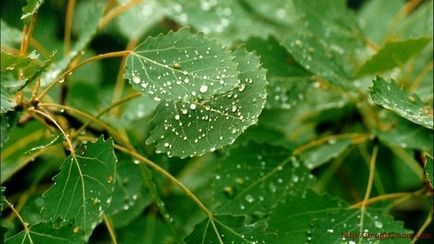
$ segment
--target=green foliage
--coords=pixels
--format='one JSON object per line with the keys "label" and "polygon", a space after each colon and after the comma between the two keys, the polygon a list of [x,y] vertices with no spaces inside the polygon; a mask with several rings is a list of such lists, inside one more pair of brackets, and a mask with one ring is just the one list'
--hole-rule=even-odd
{"label": "green foliage", "polygon": [[393,80],[388,82],[381,78],[377,78],[377,79],[373,81],[373,86],[370,88],[369,93],[372,100],[385,108],[393,111],[399,115],[415,123],[430,129],[433,129],[433,110],[431,106],[425,104],[415,95],[409,94],[398,87],[396,83]]}
{"label": "green foliage", "polygon": [[433,159],[433,1],[375,0],[355,1],[331,0],[170,0],[60,1],[23,0],[1,2],[1,107],[0,120],[2,231],[4,243],[220,243],[424,243],[422,239],[397,238],[390,233],[411,236],[415,233],[432,233]]}
{"label": "green foliage", "polygon": [[101,139],[96,142],[84,145],[66,159],[61,168],[60,173],[53,178],[55,184],[48,190],[44,193],[43,198],[45,202],[42,212],[43,218],[53,222],[58,219],[67,222],[73,221],[75,229],[82,234],[84,239],[87,239],[92,231],[101,220],[101,216],[110,205],[113,197],[114,188],[114,184],[116,180],[116,158],[114,154],[111,140],[105,141]]}

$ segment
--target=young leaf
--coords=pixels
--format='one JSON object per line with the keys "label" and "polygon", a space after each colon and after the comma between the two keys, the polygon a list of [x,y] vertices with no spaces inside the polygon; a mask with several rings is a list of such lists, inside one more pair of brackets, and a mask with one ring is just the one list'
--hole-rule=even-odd
{"label": "young leaf", "polygon": [[370,87],[369,92],[370,97],[373,101],[379,105],[383,106],[385,108],[393,111],[399,115],[415,123],[430,129],[433,129],[433,111],[432,107],[421,102],[417,96],[408,94],[407,92],[399,88],[396,83],[392,80],[388,82],[383,79],[384,78],[377,77],[377,79],[373,81],[373,86]]}
{"label": "young leaf", "polygon": [[363,75],[383,72],[398,66],[402,65],[412,57],[423,49],[432,39],[430,38],[420,38],[418,39],[411,39],[399,41],[394,41],[386,43],[376,54],[366,61],[358,71],[358,75]]}
{"label": "young leaf", "polygon": [[125,77],[128,79],[134,88],[152,96],[157,100],[163,99],[167,101],[192,101],[200,99],[207,99],[217,94],[221,94],[233,89],[239,82],[238,77],[237,65],[229,51],[224,49],[214,42],[205,38],[200,34],[192,34],[188,29],[184,28],[176,32],[171,32],[166,35],[161,35],[149,38],[132,51],[127,60]]}
{"label": "young leaf", "polygon": [[232,143],[246,128],[255,123],[264,106],[266,95],[265,89],[266,85],[265,71],[260,66],[258,57],[254,54],[242,50],[238,50],[234,52],[235,58],[239,65],[240,74],[238,78],[240,84],[231,91],[222,94],[216,95],[208,99],[193,100],[188,102],[164,102],[160,104],[155,117],[151,122],[152,129],[146,143],[157,143],[157,148],[158,152],[164,152],[171,156],[176,156],[183,157],[197,155],[201,155],[206,152],[215,150]]}
{"label": "young leaf", "polygon": [[244,217],[236,217],[228,215],[219,215],[212,218],[213,219],[208,218],[196,225],[192,233],[189,234],[185,239],[186,243],[205,243],[209,244],[230,243],[250,244],[259,243],[269,243],[272,239],[272,235],[265,233],[262,226],[257,224],[249,225],[244,224]]}
{"label": "young leaf", "polygon": [[26,23],[28,23],[31,16],[36,14],[40,7],[43,3],[45,1],[41,0],[27,0],[27,4],[22,8],[22,13],[21,20],[22,20]]}
{"label": "young leaf", "polygon": [[53,243],[63,243],[72,244],[81,243],[80,238],[80,231],[74,228],[72,224],[52,223],[46,222],[48,223],[41,223],[29,228],[28,233],[24,230],[9,238],[5,240],[5,244],[20,244]]}
{"label": "young leaf", "polygon": [[215,179],[213,183],[214,196],[217,207],[214,211],[220,214],[230,214],[237,215],[241,214],[264,215],[282,199],[289,195],[293,195],[304,191],[312,181],[308,171],[296,158],[289,156],[292,154],[286,149],[281,147],[252,143],[237,147],[229,151],[228,155],[221,160],[219,167],[215,172]]}
{"label": "young leaf", "polygon": [[115,186],[116,162],[117,160],[113,151],[113,144],[112,139],[105,141],[101,138],[97,142],[84,145],[77,150],[76,153],[68,157],[62,165],[60,173],[54,177],[55,184],[44,193],[43,197],[45,202],[42,213],[45,220],[52,221],[59,219],[66,221],[74,221],[75,228],[81,231],[84,241],[89,237],[91,232],[101,220],[102,215],[109,206]]}

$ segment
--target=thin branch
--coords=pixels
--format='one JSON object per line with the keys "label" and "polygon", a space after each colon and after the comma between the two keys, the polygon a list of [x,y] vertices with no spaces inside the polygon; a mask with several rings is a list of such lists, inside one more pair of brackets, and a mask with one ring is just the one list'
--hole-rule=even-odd
{"label": "thin branch", "polygon": [[366,212],[366,205],[369,199],[371,192],[375,176],[375,166],[376,160],[378,153],[378,145],[374,145],[373,151],[371,157],[369,168],[369,175],[367,187],[366,192],[364,198],[362,202],[360,212],[361,210],[360,219],[360,224],[359,233],[362,233],[363,229],[365,210]]}
{"label": "thin branch", "polygon": [[415,244],[418,239],[418,235],[419,237],[428,227],[432,221],[433,217],[433,210],[434,206],[432,204],[430,210],[426,219],[411,241],[411,244]]}
{"label": "thin branch", "polygon": [[345,134],[326,136],[309,142],[301,146],[294,149],[293,154],[297,155],[313,147],[321,145],[330,141],[331,140],[342,139],[347,138],[352,140],[354,145],[355,144],[356,144],[364,142],[370,138],[370,135],[366,134],[348,133],[350,134]]}
{"label": "thin branch", "polygon": [[[124,56],[121,61],[120,67],[118,73],[116,82],[113,94],[112,103],[114,103],[120,99],[121,98],[125,83],[124,75],[125,71],[125,64],[128,56]],[[134,49],[137,45],[138,39],[133,39],[126,45],[126,50],[130,50]],[[117,109],[112,110],[112,115],[118,115],[119,111],[118,107]]]}
{"label": "thin branch", "polygon": [[103,29],[107,24],[109,24],[112,19],[118,16],[124,12],[142,2],[142,0],[130,0],[130,1],[119,5],[110,10],[107,14],[100,19],[98,26],[99,29]]}
{"label": "thin branch", "polygon": [[364,200],[355,204],[351,205],[350,208],[360,208],[363,204],[365,202],[365,206],[367,206],[373,204],[377,202],[394,199],[395,199],[404,197],[415,194],[412,192],[404,192],[400,193],[396,193],[386,194],[371,198],[366,201],[366,203]]}
{"label": "thin branch", "polygon": [[90,63],[94,61],[108,58],[121,57],[128,55],[131,51],[126,50],[122,51],[112,52],[96,55],[85,60],[77,64],[72,66],[65,71],[60,75],[52,82],[48,85],[46,89],[39,94],[35,99],[36,101],[40,101],[60,80],[62,80],[72,72],[78,68],[86,64]]}
{"label": "thin branch", "polygon": [[76,4],[76,0],[69,0],[67,6],[65,21],[64,41],[64,55],[67,55],[70,49],[71,38],[71,34],[73,19],[75,6]]}
{"label": "thin branch", "polygon": [[32,111],[43,116],[44,117],[50,120],[61,132],[64,136],[70,149],[72,155],[75,155],[75,150],[69,137],[69,136],[57,122],[57,121],[48,114],[46,114],[46,113],[36,109],[30,109],[30,111]]}
{"label": "thin branch", "polygon": [[[139,93],[134,93],[130,95],[125,97],[122,99],[113,103],[104,109],[99,112],[95,117],[97,119],[114,108],[115,108],[122,104],[140,96],[142,95]],[[89,120],[80,127],[75,133],[75,135],[79,134],[90,125],[93,121],[94,120]]]}
{"label": "thin branch", "polygon": [[[12,203],[11,203],[6,199],[4,199],[4,201],[11,209],[17,217],[22,225],[24,229],[26,237],[27,236],[28,236],[30,243],[34,243],[30,235],[30,230],[28,226],[28,223],[24,221],[24,219],[22,217],[14,207]],[[24,238],[23,242],[25,240]]]}
{"label": "thin branch", "polygon": [[39,103],[38,106],[43,107],[55,107],[61,109],[67,110],[67,111],[71,112],[71,116],[74,113],[78,114],[98,124],[108,131],[115,139],[124,144],[129,145],[129,144],[126,139],[119,135],[116,130],[115,130],[110,126],[101,120],[87,113],[75,108],[65,105],[58,104],[54,103]]}
{"label": "thin branch", "polygon": [[113,244],[117,244],[117,240],[114,228],[112,222],[106,215],[107,214],[103,214],[103,220],[109,234],[112,242]]}

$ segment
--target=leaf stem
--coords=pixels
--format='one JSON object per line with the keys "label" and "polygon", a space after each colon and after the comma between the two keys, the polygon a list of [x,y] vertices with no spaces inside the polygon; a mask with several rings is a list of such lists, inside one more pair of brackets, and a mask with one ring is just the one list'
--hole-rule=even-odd
{"label": "leaf stem", "polygon": [[[12,203],[10,203],[7,199],[3,199],[4,201],[11,209],[17,217],[21,223],[23,227],[26,234],[25,234],[29,239],[30,243],[34,243],[29,233],[30,233],[30,229],[28,227],[28,223],[24,221],[24,219],[22,217],[14,207]],[[25,240],[24,238],[23,242]]]}
{"label": "leaf stem", "polygon": [[[378,145],[374,144],[373,151],[371,157],[369,168],[369,174],[367,187],[365,195],[361,205],[360,224],[359,233],[363,233],[364,216],[365,214],[367,202],[368,202],[371,192],[375,176],[375,166],[376,160],[378,153]],[[361,240],[362,239],[359,239],[359,244]]]}
{"label": "leaf stem", "polygon": [[[128,56],[124,56],[121,61],[120,67],[118,73],[116,82],[113,94],[112,103],[115,103],[115,101],[119,100],[122,95],[122,92],[124,88],[125,82],[124,76],[125,70],[125,64]],[[133,39],[131,40],[130,40],[126,47],[126,50],[130,50],[134,49],[137,45],[138,41],[138,39]],[[117,109],[112,110],[112,115],[118,115],[119,111],[118,107]]]}
{"label": "leaf stem", "polygon": [[64,55],[67,55],[70,49],[71,36],[71,32],[73,19],[75,6],[76,4],[76,0],[68,0],[67,8],[66,13],[65,23],[64,40]]}
{"label": "leaf stem", "polygon": [[[99,112],[95,117],[97,119],[114,108],[115,108],[120,105],[131,100],[140,96],[142,95],[139,93],[134,93],[130,95],[125,97],[120,100],[113,103],[104,109]],[[93,122],[93,120],[89,120],[80,127],[75,133],[75,134],[79,134],[88,126]]]}
{"label": "leaf stem", "polygon": [[151,168],[165,177],[171,182],[175,185],[179,187],[186,195],[196,203],[210,219],[213,219],[213,215],[211,211],[201,202],[197,196],[193,193],[181,182],[169,173],[169,172],[162,168],[158,165],[150,160],[148,158],[144,157],[136,152],[128,149],[116,144],[114,144],[114,148],[125,153],[130,155],[136,159],[144,163]]}
{"label": "leaf stem", "polygon": [[[412,192],[403,192],[401,193],[395,193],[385,194],[375,197],[369,199],[365,202],[365,206],[367,206],[381,201],[388,200],[405,197],[409,195],[415,194]],[[360,208],[362,205],[364,201],[360,201],[362,202],[359,202],[350,206],[350,208]]]}
{"label": "leaf stem", "polygon": [[433,217],[433,211],[434,207],[431,203],[431,206],[428,215],[426,219],[422,225],[414,236],[412,240],[411,239],[411,244],[415,244],[418,239],[418,235],[419,236],[425,231],[432,221]]}
{"label": "leaf stem", "polygon": [[72,155],[75,155],[75,151],[71,141],[69,137],[69,136],[57,122],[57,121],[48,114],[39,110],[35,109],[30,109],[30,111],[32,111],[43,116],[44,117],[50,120],[61,132],[64,136],[65,140],[66,140],[69,147]]}
{"label": "leaf stem", "polygon": [[107,214],[103,214],[103,220],[109,234],[112,242],[113,244],[117,244],[117,240],[114,228],[113,227],[112,221],[105,215]]}
{"label": "leaf stem", "polygon": [[98,26],[99,29],[103,29],[111,20],[129,9],[142,2],[142,0],[131,0],[125,3],[121,4],[120,4],[112,9],[105,15],[100,19]]}
{"label": "leaf stem", "polygon": [[434,62],[432,61],[426,64],[418,75],[409,89],[410,94],[411,93],[415,92],[417,88],[418,88],[422,81],[433,68],[433,66]]}
{"label": "leaf stem", "polygon": [[369,139],[371,136],[367,134],[349,133],[345,134],[335,135],[333,135],[322,137],[322,138],[311,141],[294,149],[293,154],[296,155],[300,154],[305,151],[313,147],[321,145],[328,142],[330,140],[341,139],[348,138],[352,140],[354,145],[355,144],[361,143]]}
{"label": "leaf stem", "polygon": [[124,51],[108,52],[110,53],[99,54],[89,58],[77,64],[72,66],[65,71],[60,75],[52,82],[48,85],[46,89],[39,94],[35,99],[36,101],[40,101],[60,80],[65,79],[65,77],[78,68],[86,64],[90,63],[94,61],[108,58],[121,57],[128,55],[131,52],[128,50],[122,50]]}
{"label": "leaf stem", "polygon": [[[75,108],[65,105],[63,105],[55,103],[39,103],[38,105],[42,107],[55,107],[69,111],[72,113],[75,113],[80,115],[98,124],[104,128],[117,140],[127,145],[129,144],[126,140],[126,139],[121,136],[110,126],[101,120],[87,113]],[[72,137],[73,137],[77,136],[76,135],[75,133]]]}

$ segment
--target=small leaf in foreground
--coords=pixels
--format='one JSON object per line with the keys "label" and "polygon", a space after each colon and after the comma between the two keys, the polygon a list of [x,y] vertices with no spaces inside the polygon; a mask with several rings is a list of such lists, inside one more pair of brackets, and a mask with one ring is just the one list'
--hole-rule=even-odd
{"label": "small leaf in foreground", "polygon": [[433,108],[428,105],[425,105],[416,95],[410,94],[403,90],[399,88],[394,80],[386,81],[382,78],[378,77],[373,82],[373,86],[370,87],[369,92],[370,97],[373,101],[379,105],[383,106],[385,108],[393,111],[399,115],[415,123],[430,129],[433,129],[434,124],[433,117]]}
{"label": "small leaf in foreground", "polygon": [[129,80],[132,86],[136,89],[152,96],[157,100],[163,99],[167,101],[193,101],[199,99],[207,99],[214,95],[223,93],[233,89],[239,83],[238,76],[237,65],[229,51],[224,49],[214,42],[207,39],[200,34],[194,34],[190,33],[189,29],[185,28],[175,32],[171,32],[167,34],[149,38],[132,51],[127,60],[125,77]]}
{"label": "small leaf in foreground", "polygon": [[196,155],[201,155],[206,152],[216,150],[234,142],[237,137],[250,126],[256,123],[258,118],[264,106],[266,97],[266,83],[265,70],[261,68],[258,57],[252,53],[248,53],[243,50],[238,50],[234,53],[236,61],[239,63],[240,74],[238,78],[241,83],[232,90],[222,94],[216,95],[208,99],[203,99],[186,102],[162,102],[157,109],[158,112],[151,122],[151,131],[146,143],[157,143],[157,151],[166,153],[170,156],[175,156],[184,157]]}
{"label": "small leaf in foreground", "polygon": [[45,202],[42,212],[43,216],[46,221],[53,221],[60,219],[67,221],[74,221],[75,225],[74,228],[78,228],[81,232],[85,240],[89,237],[91,232],[101,220],[103,212],[110,206],[115,185],[116,162],[117,160],[113,151],[113,144],[112,139],[105,141],[101,138],[97,142],[85,144],[77,150],[75,155],[69,156],[62,165],[60,173],[54,177],[55,184],[44,193],[43,197]]}

